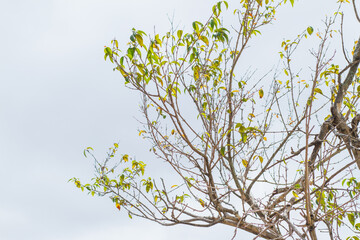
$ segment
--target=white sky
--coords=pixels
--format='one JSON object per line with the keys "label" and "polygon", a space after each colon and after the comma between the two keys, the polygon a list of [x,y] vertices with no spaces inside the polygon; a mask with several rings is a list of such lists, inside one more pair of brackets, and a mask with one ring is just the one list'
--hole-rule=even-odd
{"label": "white sky", "polygon": [[[185,27],[195,20],[204,20],[210,15],[212,0],[197,0],[168,1],[162,0],[136,0],[130,1],[113,0],[0,0],[0,181],[0,240],[34,239],[39,240],[89,240],[102,239],[111,240],[128,239],[171,240],[190,239],[230,239],[234,229],[224,226],[203,229],[184,226],[165,227],[139,219],[130,220],[125,212],[118,212],[109,199],[91,197],[77,189],[66,180],[75,176],[85,180],[91,178],[93,173],[92,162],[82,156],[82,150],[90,145],[96,150],[95,154],[101,158],[112,143],[119,141],[122,150],[146,162],[155,161],[148,152],[148,145],[137,134],[138,125],[134,117],[141,118],[138,110],[139,100],[138,95],[124,88],[122,76],[112,71],[112,64],[103,60],[103,46],[108,44],[115,37],[123,44],[128,41],[132,26],[152,33],[155,25],[157,31],[166,31],[169,27],[168,17],[175,13],[175,22]],[[255,67],[272,66],[282,39],[294,37],[308,26],[320,27],[325,14],[332,15],[336,0],[301,0],[294,9],[286,5],[278,17],[278,23],[265,30],[259,42],[252,44],[254,56],[248,59]],[[347,25],[350,43],[357,37],[359,26]],[[250,235],[239,231],[237,239],[251,239]],[[230,6],[239,1],[229,1]],[[349,18],[354,17],[349,10]]]}

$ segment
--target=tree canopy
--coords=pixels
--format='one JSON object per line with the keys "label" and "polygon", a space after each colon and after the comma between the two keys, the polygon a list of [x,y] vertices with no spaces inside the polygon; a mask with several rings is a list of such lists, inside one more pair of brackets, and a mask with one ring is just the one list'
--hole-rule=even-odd
{"label": "tree canopy", "polygon": [[[91,147],[85,149],[84,154],[93,158],[95,162],[95,176],[91,183],[84,184],[77,178],[71,179],[79,189],[86,190],[92,195],[109,196],[116,208],[127,212],[129,217],[137,216],[166,225],[182,224],[209,227],[219,223],[234,227],[235,232],[243,230],[265,239],[316,239],[325,236],[329,239],[359,239],[360,227],[359,199],[360,195],[360,143],[358,127],[360,116],[357,112],[360,95],[360,41],[345,44],[343,28],[345,13],[341,11],[344,4],[352,5],[356,20],[360,23],[355,0],[338,0],[339,8],[331,17],[325,18],[321,29],[316,30],[311,25],[304,29],[293,39],[281,42],[279,57],[282,66],[271,70],[261,78],[239,65],[240,59],[246,61],[249,43],[260,36],[262,27],[276,27],[274,21],[277,10],[286,4],[294,5],[294,0],[242,0],[237,4],[230,5],[226,1],[218,2],[209,13],[210,17],[204,22],[194,21],[189,32],[174,28],[165,34],[147,34],[140,30],[133,29],[128,45],[122,52],[116,39],[104,49],[105,57],[123,77],[126,87],[141,94],[141,111],[143,115],[143,123],[139,135],[151,143],[151,152],[155,158],[164,162],[180,180],[176,185],[170,184],[159,170],[157,174],[148,174],[145,161],[137,161],[115,142],[102,162],[96,158]],[[312,56],[314,62],[304,62],[295,57],[304,41],[310,41],[314,48],[307,52]],[[232,25],[227,25],[222,19],[223,11],[232,11],[234,18]]]}

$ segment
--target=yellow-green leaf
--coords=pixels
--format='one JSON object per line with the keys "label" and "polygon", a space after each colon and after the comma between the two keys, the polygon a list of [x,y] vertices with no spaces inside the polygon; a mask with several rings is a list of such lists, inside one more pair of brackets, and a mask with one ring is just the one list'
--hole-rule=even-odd
{"label": "yellow-green leaf", "polygon": [[200,68],[197,64],[194,68],[194,76],[195,80],[199,79],[200,76],[199,71],[200,73]]}
{"label": "yellow-green leaf", "polygon": [[307,29],[308,34],[311,35],[312,34],[314,30],[313,27],[309,26]]}
{"label": "yellow-green leaf", "polygon": [[183,31],[182,30],[178,30],[177,33],[178,38],[180,39],[182,37]]}
{"label": "yellow-green leaf", "polygon": [[264,95],[264,93],[263,89],[260,89],[259,92],[259,96],[261,99]]}
{"label": "yellow-green leaf", "polygon": [[355,223],[355,218],[353,213],[349,213],[348,215],[348,219],[352,226],[353,225],[354,227]]}
{"label": "yellow-green leaf", "polygon": [[285,68],[284,70],[284,74],[285,72],[286,76],[289,76],[289,74],[287,70]]}
{"label": "yellow-green leaf", "polygon": [[141,35],[139,34],[138,34],[134,37],[136,37],[136,39],[138,42],[140,46],[144,46],[143,41],[143,39]]}
{"label": "yellow-green leaf", "polygon": [[201,36],[200,38],[208,47],[209,43],[208,38],[204,36]]}
{"label": "yellow-green leaf", "polygon": [[319,88],[315,88],[314,91],[315,93],[319,93],[323,95],[322,90]]}

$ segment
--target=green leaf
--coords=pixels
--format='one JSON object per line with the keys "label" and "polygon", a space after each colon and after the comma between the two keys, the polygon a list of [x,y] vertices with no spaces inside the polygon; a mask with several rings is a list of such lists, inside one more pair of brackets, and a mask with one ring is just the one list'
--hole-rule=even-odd
{"label": "green leaf", "polygon": [[217,5],[218,10],[219,9],[220,12],[221,10],[221,2],[218,2]]}
{"label": "green leaf", "polygon": [[131,61],[133,59],[135,51],[135,47],[133,48],[128,48],[127,53],[127,55],[130,59]]}
{"label": "green leaf", "polygon": [[344,180],[343,178],[342,185],[343,186],[347,179],[345,178]]}
{"label": "green leaf", "polygon": [[294,0],[290,0],[291,5],[294,6]]}
{"label": "green leaf", "polygon": [[217,22],[213,19],[211,19],[210,24],[210,29],[213,30],[216,25],[217,27]]}
{"label": "green leaf", "polygon": [[225,154],[225,147],[221,147],[220,152],[220,153],[223,157]]}

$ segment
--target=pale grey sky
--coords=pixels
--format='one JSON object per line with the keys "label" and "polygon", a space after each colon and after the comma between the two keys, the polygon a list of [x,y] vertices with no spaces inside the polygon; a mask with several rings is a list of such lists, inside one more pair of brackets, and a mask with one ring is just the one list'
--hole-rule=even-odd
{"label": "pale grey sky", "polygon": [[[121,149],[136,157],[148,161],[156,161],[148,152],[148,145],[137,134],[138,125],[135,118],[141,118],[138,109],[139,99],[137,94],[125,89],[121,75],[112,71],[112,64],[103,60],[103,46],[108,44],[115,37],[123,44],[128,41],[132,26],[153,34],[153,29],[164,32],[169,29],[168,16],[175,15],[175,21],[180,27],[189,25],[193,20],[204,20],[210,15],[212,0],[185,0],[179,1],[149,0],[0,0],[0,170],[0,240],[61,240],[88,240],[103,239],[107,240],[134,239],[164,240],[209,239],[230,239],[234,229],[224,226],[203,229],[184,226],[165,227],[139,219],[130,220],[125,212],[118,212],[110,200],[103,198],[90,197],[66,181],[74,176],[89,180],[93,173],[92,162],[81,154],[84,148],[91,146],[96,150],[95,154],[101,158],[112,143],[120,141]],[[308,26],[320,27],[326,13],[331,16],[337,0],[297,0],[294,8],[287,6],[281,10],[276,24],[265,29],[263,35],[251,45],[253,56],[247,61],[256,67],[272,67],[282,39],[294,37]],[[350,42],[357,37],[348,24],[346,28]],[[252,239],[251,235],[239,231],[237,239]],[[230,6],[239,1],[229,1]]]}

